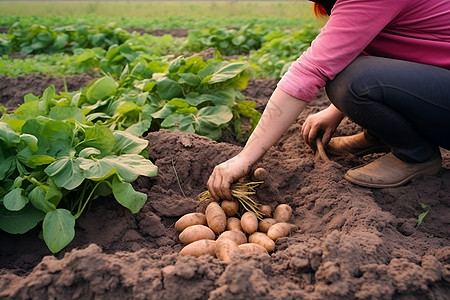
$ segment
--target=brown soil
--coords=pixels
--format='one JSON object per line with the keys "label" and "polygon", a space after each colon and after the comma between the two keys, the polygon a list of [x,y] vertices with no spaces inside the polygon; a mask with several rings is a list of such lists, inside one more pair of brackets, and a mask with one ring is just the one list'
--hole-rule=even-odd
{"label": "brown soil", "polygon": [[[275,251],[269,256],[242,257],[227,265],[212,257],[191,258],[177,256],[182,246],[172,225],[181,215],[197,210],[196,196],[205,189],[206,181],[214,166],[237,153],[241,147],[231,143],[218,143],[197,135],[162,130],[148,134],[150,158],[160,169],[156,178],[139,178],[134,187],[148,195],[148,201],[140,212],[134,215],[111,199],[98,200],[78,221],[75,240],[62,252],[53,256],[39,238],[39,229],[19,236],[0,233],[0,299],[323,299],[450,299],[450,151],[441,150],[444,158],[442,173],[438,176],[416,179],[405,186],[393,189],[370,189],[355,186],[341,178],[348,168],[373,160],[376,156],[333,158],[332,162],[315,162],[312,150],[305,145],[300,136],[301,125],[306,116],[327,106],[328,99],[322,92],[257,165],[267,169],[271,176],[257,189],[259,202],[271,204],[289,203],[294,211],[293,221],[299,229],[287,237],[277,240]],[[39,94],[51,83],[57,84],[57,79],[40,76],[25,76],[18,79],[0,78],[1,103],[13,110],[26,90]],[[260,80],[251,82],[243,94],[264,106],[277,82]],[[360,129],[345,119],[336,134],[343,135],[355,133]],[[416,226],[418,215],[423,212],[419,202],[431,207],[421,226]],[[86,84],[78,77],[66,77],[67,83],[75,89]]]}

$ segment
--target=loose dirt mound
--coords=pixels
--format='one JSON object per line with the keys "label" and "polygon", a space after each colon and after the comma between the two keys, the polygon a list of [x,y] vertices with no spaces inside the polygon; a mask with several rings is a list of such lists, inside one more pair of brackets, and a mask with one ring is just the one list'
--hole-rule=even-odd
{"label": "loose dirt mound", "polygon": [[[111,199],[98,200],[79,220],[74,241],[62,252],[54,256],[46,248],[37,231],[21,236],[0,233],[0,299],[317,299],[450,299],[450,153],[443,150],[444,168],[440,176],[414,180],[406,186],[394,189],[368,189],[355,186],[341,178],[348,168],[373,160],[376,156],[337,158],[328,163],[314,161],[314,154],[302,141],[299,133],[304,117],[327,106],[327,98],[320,94],[281,139],[255,167],[261,166],[269,170],[270,176],[260,187],[257,194],[260,201],[266,203],[289,203],[295,211],[293,221],[299,229],[288,237],[277,240],[275,252],[269,257],[245,257],[227,265],[212,257],[193,258],[177,256],[182,246],[172,225],[180,216],[197,208],[196,196],[205,189],[206,181],[214,166],[237,153],[241,147],[230,143],[217,143],[203,137],[179,132],[160,131],[148,134],[150,158],[160,169],[156,178],[139,178],[134,187],[148,195],[148,201],[140,212],[134,215]],[[276,82],[272,81],[253,81],[244,93],[247,97],[256,99],[263,106]],[[352,134],[360,129],[346,119],[336,134]],[[420,202],[431,207],[420,228],[416,226],[418,215],[423,212]]]}

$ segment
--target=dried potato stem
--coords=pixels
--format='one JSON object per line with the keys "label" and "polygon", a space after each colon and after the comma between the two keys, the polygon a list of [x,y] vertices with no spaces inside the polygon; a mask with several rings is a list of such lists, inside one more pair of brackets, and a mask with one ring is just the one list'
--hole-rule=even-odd
{"label": "dried potato stem", "polygon": [[[258,182],[252,182],[235,184],[231,186],[231,195],[238,200],[240,204],[244,207],[245,210],[255,213],[258,219],[262,219],[263,215],[259,208],[260,204],[251,198],[250,196],[256,194],[255,188],[260,184],[264,182],[260,181]],[[212,201],[212,196],[208,190],[201,193],[198,197],[199,201]]]}

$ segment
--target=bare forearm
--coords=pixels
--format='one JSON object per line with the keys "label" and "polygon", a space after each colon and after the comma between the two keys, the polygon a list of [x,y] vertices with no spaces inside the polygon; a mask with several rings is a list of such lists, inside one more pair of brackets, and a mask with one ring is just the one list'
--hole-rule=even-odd
{"label": "bare forearm", "polygon": [[258,124],[246,144],[244,148],[239,155],[243,158],[250,164],[254,164],[259,158],[263,156],[265,152],[279,140],[282,135],[295,121],[298,116],[307,104],[307,102],[297,99],[277,88],[272,95],[266,107]]}

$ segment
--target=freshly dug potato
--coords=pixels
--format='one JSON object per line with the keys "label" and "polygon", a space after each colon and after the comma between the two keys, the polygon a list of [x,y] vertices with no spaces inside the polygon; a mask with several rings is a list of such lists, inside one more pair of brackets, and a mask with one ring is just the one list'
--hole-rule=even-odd
{"label": "freshly dug potato", "polygon": [[187,245],[181,250],[179,254],[183,256],[190,256],[199,257],[203,255],[210,255],[215,256],[215,245],[216,241],[207,239],[203,239],[191,243]]}
{"label": "freshly dug potato", "polygon": [[234,217],[231,217],[227,219],[227,225],[226,229],[230,231],[242,231],[241,222],[238,218]]}
{"label": "freshly dug potato", "polygon": [[267,233],[268,229],[277,222],[275,219],[271,218],[265,218],[260,221],[259,220],[258,230],[261,232]]}
{"label": "freshly dug potato", "polygon": [[204,225],[193,225],[184,229],[179,235],[179,240],[186,245],[199,240],[204,239],[214,240],[215,238],[215,233],[208,227]]}
{"label": "freshly dug potato", "polygon": [[264,204],[259,207],[260,212],[266,217],[271,217],[272,215],[272,207],[270,205]]}
{"label": "freshly dug potato", "polygon": [[242,244],[247,243],[247,238],[244,232],[240,231],[223,231],[225,232],[221,233],[217,239],[218,240],[224,238],[226,238],[235,241],[238,245]]}
{"label": "freshly dug potato", "polygon": [[236,215],[239,209],[239,202],[234,200],[223,200],[220,205],[221,207],[224,211],[227,217],[232,217]]}
{"label": "freshly dug potato", "polygon": [[275,242],[265,234],[260,232],[255,232],[249,236],[249,242],[258,244],[264,247],[267,251],[267,252],[271,252],[274,250],[275,246]]}
{"label": "freshly dug potato", "polygon": [[205,213],[208,226],[217,234],[219,234],[223,232],[226,228],[226,224],[227,224],[225,212],[223,210],[217,202],[211,202],[207,207]]}
{"label": "freshly dug potato", "polygon": [[273,212],[273,218],[277,220],[279,222],[289,222],[291,218],[292,214],[292,208],[287,204],[279,204],[275,209]]}
{"label": "freshly dug potato", "polygon": [[267,250],[262,246],[258,244],[254,243],[244,243],[246,244],[241,244],[238,246],[241,254],[250,254],[255,253],[268,254]]}
{"label": "freshly dug potato", "polygon": [[280,222],[282,223],[277,223],[271,226],[268,231],[267,234],[268,237],[275,241],[276,239],[287,236],[296,226],[292,224],[284,223],[286,222]]}
{"label": "freshly dug potato", "polygon": [[252,212],[247,211],[247,212],[244,213],[241,218],[241,226],[245,233],[246,232],[247,234],[251,234],[256,231],[257,231],[258,227],[258,220],[256,215]]}
{"label": "freshly dug potato", "polygon": [[216,242],[215,251],[216,257],[223,261],[227,263],[229,263],[236,257],[240,254],[240,250],[237,243],[235,241],[225,238],[221,238],[223,239],[218,239]]}
{"label": "freshly dug potato", "polygon": [[206,218],[205,214],[197,212],[192,212],[194,213],[189,213],[181,217],[180,218],[175,224],[175,230],[179,232],[181,232],[187,227],[194,225],[206,225]]}
{"label": "freshly dug potato", "polygon": [[261,167],[256,169],[255,168],[254,174],[254,178],[261,181],[267,179],[267,178],[269,174],[267,170]]}

